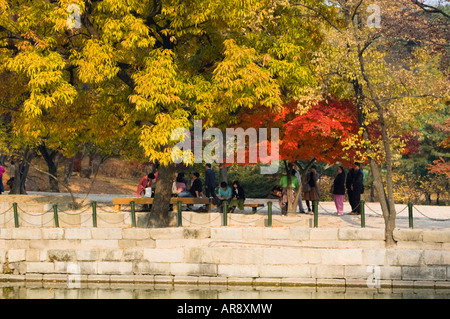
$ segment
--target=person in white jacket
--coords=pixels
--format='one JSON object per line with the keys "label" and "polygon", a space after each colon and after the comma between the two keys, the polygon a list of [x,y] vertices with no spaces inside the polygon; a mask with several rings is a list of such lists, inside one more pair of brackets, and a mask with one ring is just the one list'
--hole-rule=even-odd
{"label": "person in white jacket", "polygon": [[[299,190],[300,195],[299,193],[298,205],[300,213],[305,213],[305,211],[303,207],[302,198],[301,190]],[[295,176],[297,179],[300,186],[301,188],[301,174],[297,168],[295,163],[293,164],[293,168],[295,171]]]}

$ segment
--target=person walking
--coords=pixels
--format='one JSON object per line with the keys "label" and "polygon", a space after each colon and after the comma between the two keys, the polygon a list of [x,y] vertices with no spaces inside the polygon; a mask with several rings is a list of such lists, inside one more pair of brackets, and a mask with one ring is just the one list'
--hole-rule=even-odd
{"label": "person walking", "polygon": [[319,175],[317,172],[317,167],[316,165],[312,165],[310,171],[306,176],[306,180],[304,184],[303,185],[303,198],[305,199],[307,206],[308,210],[307,214],[313,214],[313,210],[311,208],[310,202],[313,201],[318,201],[320,196],[318,187],[317,182]]}
{"label": "person walking", "polygon": [[343,167],[339,166],[337,169],[337,173],[338,173],[335,178],[332,187],[332,192],[334,199],[334,200],[338,215],[342,215],[345,213],[343,212],[345,193],[345,172]]}

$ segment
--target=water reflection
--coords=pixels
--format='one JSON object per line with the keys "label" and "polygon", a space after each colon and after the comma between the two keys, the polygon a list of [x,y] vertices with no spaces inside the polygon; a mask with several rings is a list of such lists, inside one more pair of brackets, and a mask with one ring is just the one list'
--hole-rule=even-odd
{"label": "water reflection", "polygon": [[450,299],[450,289],[438,289],[388,288],[374,289],[335,287],[290,287],[238,286],[206,286],[147,284],[82,284],[80,288],[68,288],[67,283],[44,283],[2,282],[0,286],[0,299],[355,299],[427,299],[431,298]]}

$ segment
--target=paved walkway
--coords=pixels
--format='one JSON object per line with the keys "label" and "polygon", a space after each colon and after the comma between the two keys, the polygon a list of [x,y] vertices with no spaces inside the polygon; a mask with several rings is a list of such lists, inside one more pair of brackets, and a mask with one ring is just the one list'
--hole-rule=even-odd
{"label": "paved walkway", "polygon": [[[413,208],[413,221],[415,229],[433,229],[450,230],[450,206],[438,206],[416,205]],[[346,214],[343,216],[337,216],[334,202],[320,202],[318,207],[319,217],[319,227],[360,227],[362,219],[358,216],[354,216]],[[379,203],[366,203],[365,207],[366,221],[366,228],[384,228],[384,221]],[[397,213],[396,224],[397,228],[409,228],[408,208],[406,204],[397,204],[396,209]],[[119,197],[134,197],[135,194],[126,195],[120,194],[89,194],[86,199],[112,205],[112,199]],[[282,221],[284,217],[280,216],[281,214],[277,199],[248,199],[247,203],[262,203],[266,204],[269,200],[273,202],[273,215],[277,220]],[[69,193],[27,192],[31,195],[69,195]],[[263,207],[259,209],[257,213],[263,215],[267,215],[267,204]],[[344,212],[348,213],[352,210],[347,202],[344,205]],[[243,212],[236,212],[243,214],[250,214],[252,209],[248,208]],[[301,214],[297,214],[297,218],[306,218],[308,215]],[[84,198],[86,194],[74,194],[75,197]],[[286,219],[286,225],[290,224],[292,216]],[[321,217],[324,222],[321,224]],[[328,218],[324,219],[325,215]],[[305,202],[304,207],[306,208]]]}

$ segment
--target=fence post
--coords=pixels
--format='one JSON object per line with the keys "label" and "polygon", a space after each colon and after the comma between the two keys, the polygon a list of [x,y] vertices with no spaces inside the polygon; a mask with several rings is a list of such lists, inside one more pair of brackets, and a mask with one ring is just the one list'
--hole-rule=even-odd
{"label": "fence post", "polygon": [[12,205],[13,205],[14,218],[15,228],[19,228],[19,219],[17,207],[17,203],[13,203]]}
{"label": "fence post", "polygon": [[363,200],[361,200],[360,203],[361,222],[361,228],[365,228],[365,201]]}
{"label": "fence post", "polygon": [[53,209],[54,217],[55,227],[58,228],[59,228],[59,222],[57,208],[57,204],[54,204],[52,205]]}
{"label": "fence post", "polygon": [[136,228],[136,224],[135,207],[135,202],[133,201],[130,202],[131,208],[131,221],[132,227]]}
{"label": "fence post", "polygon": [[272,227],[272,204],[273,204],[270,200],[267,204],[268,208],[268,227]]}
{"label": "fence post", "polygon": [[314,220],[314,228],[318,228],[318,201],[313,201]]}
{"label": "fence post", "polygon": [[177,225],[178,227],[182,227],[182,203],[183,202],[179,201],[177,203]]}
{"label": "fence post", "polygon": [[222,203],[223,207],[223,215],[222,226],[227,226],[227,217],[228,207],[228,203],[227,201],[223,201]]}
{"label": "fence post", "polygon": [[411,202],[409,202],[408,205],[409,224],[409,228],[412,229],[413,229],[413,203]]}
{"label": "fence post", "polygon": [[96,202],[94,202],[96,201],[92,202],[92,211],[93,223],[93,227],[97,228],[97,217],[96,206]]}

